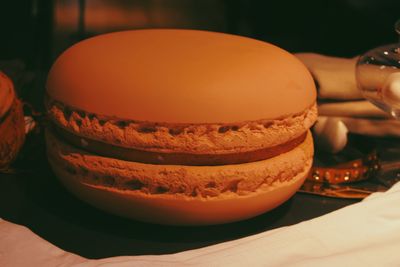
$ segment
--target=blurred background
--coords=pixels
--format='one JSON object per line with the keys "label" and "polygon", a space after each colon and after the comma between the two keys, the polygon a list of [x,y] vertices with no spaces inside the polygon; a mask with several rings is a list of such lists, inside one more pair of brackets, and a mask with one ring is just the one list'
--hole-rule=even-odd
{"label": "blurred background", "polygon": [[397,42],[398,38],[393,27],[396,20],[400,18],[400,0],[331,0],[325,1],[301,0],[297,1],[279,0],[265,1],[259,0],[58,0],[15,0],[0,2],[0,61],[18,60],[29,68],[47,70],[57,55],[72,44],[82,39],[101,33],[129,29],[152,28],[184,28],[208,30],[230,33],[252,37],[270,42],[292,52],[301,52],[310,51],[334,56],[351,57],[383,44]]}

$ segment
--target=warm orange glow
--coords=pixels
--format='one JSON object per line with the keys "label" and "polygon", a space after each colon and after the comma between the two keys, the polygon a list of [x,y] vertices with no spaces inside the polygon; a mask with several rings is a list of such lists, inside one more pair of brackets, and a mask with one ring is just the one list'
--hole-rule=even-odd
{"label": "warm orange glow", "polygon": [[194,5],[192,1],[178,0],[158,1],[160,0],[115,0],[111,1],[101,0],[85,0],[85,10],[83,18],[83,28],[79,29],[79,0],[55,0],[54,11],[54,35],[53,46],[55,50],[52,54],[57,55],[72,44],[84,38],[103,33],[131,29],[154,28],[198,28],[220,31],[224,31],[226,25],[224,5],[219,1],[198,1]]}
{"label": "warm orange glow", "polygon": [[144,7],[138,6],[127,8],[121,5],[117,5],[113,2],[95,1],[87,1],[85,21],[85,26],[88,31],[91,32],[107,31],[115,29],[121,29],[133,27],[138,28],[149,26],[151,23],[151,14],[149,10],[146,11]]}
{"label": "warm orange glow", "polygon": [[[115,30],[156,27],[181,28],[194,27],[223,27],[223,11],[221,5],[217,4],[212,4],[205,2],[199,5],[195,5],[185,4],[184,1],[168,1],[168,3],[153,0],[143,1],[113,1],[87,0],[85,4],[85,30],[92,33],[96,32],[100,33]],[[57,0],[55,7],[55,18],[56,30],[67,31],[76,31],[78,26],[79,7],[77,1]],[[207,11],[207,17],[198,15],[198,9]]]}
{"label": "warm orange glow", "polygon": [[55,27],[57,31],[61,30],[74,31],[77,27],[78,23],[78,10],[77,5],[78,1],[76,0],[72,0],[74,1],[57,1],[57,3],[55,6],[54,15],[54,19]]}

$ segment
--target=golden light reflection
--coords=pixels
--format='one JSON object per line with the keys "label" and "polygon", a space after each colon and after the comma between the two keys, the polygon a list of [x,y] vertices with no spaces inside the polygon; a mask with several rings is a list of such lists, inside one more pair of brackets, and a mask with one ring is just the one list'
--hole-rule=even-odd
{"label": "golden light reflection", "polygon": [[[184,0],[116,0],[112,1],[102,0],[56,0],[54,7],[54,49],[53,54],[55,55],[77,41],[97,34],[114,31],[130,29],[151,28],[191,28],[224,31],[226,26],[225,7],[222,1],[206,0],[196,2]],[[79,13],[82,6],[84,6],[84,12]]]}

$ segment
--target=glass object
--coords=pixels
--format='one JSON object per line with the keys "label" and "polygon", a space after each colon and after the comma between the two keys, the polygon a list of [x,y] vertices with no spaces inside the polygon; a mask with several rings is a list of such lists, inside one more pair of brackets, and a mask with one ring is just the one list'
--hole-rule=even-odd
{"label": "glass object", "polygon": [[[356,78],[358,86],[365,98],[383,110],[389,113],[395,118],[400,119],[400,40],[399,43],[385,45],[371,50],[360,56],[356,68]],[[396,32],[400,35],[400,20],[398,20],[395,25]]]}

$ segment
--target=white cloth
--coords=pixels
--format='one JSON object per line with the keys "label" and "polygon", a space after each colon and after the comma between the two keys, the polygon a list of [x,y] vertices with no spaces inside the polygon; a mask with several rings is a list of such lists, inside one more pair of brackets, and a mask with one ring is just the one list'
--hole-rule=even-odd
{"label": "white cloth", "polygon": [[62,266],[71,266],[75,264],[88,261],[84,258],[64,251],[54,246],[41,238],[32,232],[28,228],[5,221],[0,218],[0,266],[5,267],[17,267],[28,266],[37,267],[41,266],[45,267]]}
{"label": "white cloth", "polygon": [[360,203],[354,204],[317,218],[291,226],[280,228],[244,238],[207,247],[168,255],[140,256],[126,256],[106,258],[98,260],[88,260],[73,254],[67,253],[38,237],[26,228],[4,221],[0,221],[0,266],[7,267],[32,266],[65,266],[88,267],[100,266],[104,267],[147,266],[308,266],[400,266],[400,183],[396,183],[388,192],[373,194]]}

